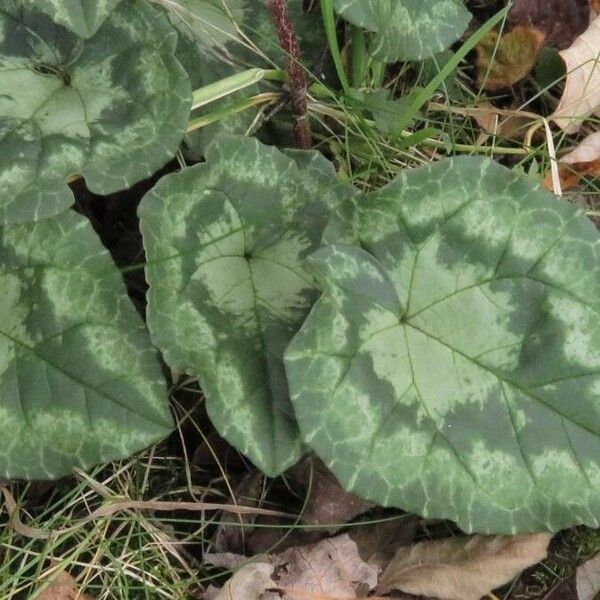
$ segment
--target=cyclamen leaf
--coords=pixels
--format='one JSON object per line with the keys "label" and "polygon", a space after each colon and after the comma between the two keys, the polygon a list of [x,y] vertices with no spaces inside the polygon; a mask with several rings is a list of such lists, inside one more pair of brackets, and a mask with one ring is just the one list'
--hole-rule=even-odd
{"label": "cyclamen leaf", "polygon": [[38,220],[60,213],[74,202],[66,181],[75,172],[83,175],[89,188],[95,193],[106,194],[127,188],[162,167],[174,154],[184,134],[191,106],[191,93],[188,78],[175,57],[176,34],[165,17],[144,2],[124,1],[109,16],[95,35],[84,41],[38,11],[24,9],[20,2],[8,0],[0,8],[0,177],[3,193],[0,203],[0,223],[18,223]]}
{"label": "cyclamen leaf", "polygon": [[342,242],[321,249],[310,259],[324,292],[285,354],[293,404],[304,441],[310,444],[348,490],[380,504],[397,506],[426,516],[453,519],[466,531],[510,533],[558,529],[580,523],[598,526],[600,514],[600,248],[598,231],[576,208],[539,189],[528,179],[485,159],[461,158],[406,172],[384,189],[356,200],[350,216],[330,228],[327,235]]}
{"label": "cyclamen leaf", "polygon": [[54,22],[66,27],[81,37],[88,38],[94,34],[107,16],[123,0],[19,0],[22,6],[29,8],[35,7],[40,11],[50,16]]}
{"label": "cyclamen leaf", "polygon": [[269,475],[276,475],[300,458],[301,445],[289,397],[282,359],[283,352],[316,298],[313,280],[304,267],[304,256],[318,248],[330,208],[340,188],[330,164],[318,153],[302,153],[296,161],[276,150],[244,137],[221,137],[209,148],[207,162],[166,177],[143,198],[139,211],[147,258],[146,276],[150,286],[148,297],[148,321],[153,339],[172,368],[198,377],[206,396],[208,413],[219,433]]}
{"label": "cyclamen leaf", "polygon": [[400,60],[422,60],[446,49],[464,33],[471,19],[471,15],[460,0],[333,0],[334,7],[340,15],[352,23],[376,33],[370,52],[377,59],[388,62],[394,62]]}
{"label": "cyclamen leaf", "polygon": [[73,212],[66,213],[37,223],[0,228],[0,412],[0,476],[10,478],[45,479],[63,476],[76,467],[87,468],[97,463],[125,457],[161,439],[171,431],[172,425],[161,368],[142,321],[129,300],[119,272],[87,220]]}

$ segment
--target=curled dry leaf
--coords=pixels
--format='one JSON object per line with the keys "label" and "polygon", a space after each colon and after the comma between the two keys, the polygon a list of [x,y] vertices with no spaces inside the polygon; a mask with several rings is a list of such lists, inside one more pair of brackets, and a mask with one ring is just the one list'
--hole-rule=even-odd
{"label": "curled dry leaf", "polygon": [[540,50],[545,39],[545,33],[533,27],[524,25],[516,27],[507,34],[501,35],[496,31],[490,31],[477,46],[477,58],[476,63],[479,81],[485,89],[493,91],[512,86],[525,77],[535,66]]}
{"label": "curled dry leaf", "polygon": [[[600,176],[600,132],[595,132],[583,140],[583,142],[574,150],[562,157],[559,163],[559,174],[562,190],[567,191],[575,188],[583,177],[596,176]],[[544,187],[551,191],[553,190],[552,173],[548,172],[545,177],[543,183]]]}
{"label": "curled dry leaf", "polygon": [[90,596],[81,593],[73,577],[65,572],[60,572],[50,584],[42,589],[35,597],[35,600],[93,600]]}
{"label": "curled dry leaf", "polygon": [[600,553],[578,567],[576,574],[576,587],[578,600],[595,600],[600,592]]}
{"label": "curled dry leaf", "polygon": [[582,120],[592,114],[600,115],[600,17],[596,17],[591,23],[586,31],[566,50],[561,51],[560,54],[566,65],[567,75],[564,92],[559,104],[551,118],[567,133],[576,133],[581,126]]}
{"label": "curled dry leaf", "polygon": [[497,135],[508,138],[521,138],[525,136],[532,123],[532,115],[515,109],[510,110],[497,108],[490,102],[479,103],[472,113],[473,117],[481,128],[488,134],[493,135]]}
{"label": "curled dry leaf", "polygon": [[542,533],[514,536],[475,536],[467,538],[454,538],[449,540],[421,543],[409,548],[401,548],[383,574],[378,588],[382,593],[397,590],[416,595],[434,596],[446,600],[478,600],[494,589],[508,582],[526,568],[542,560],[546,557],[550,534]]}

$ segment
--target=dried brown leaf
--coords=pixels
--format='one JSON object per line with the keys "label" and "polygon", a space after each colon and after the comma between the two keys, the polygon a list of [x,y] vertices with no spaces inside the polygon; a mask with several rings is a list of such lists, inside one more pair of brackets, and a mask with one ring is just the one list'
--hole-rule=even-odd
{"label": "dried brown leaf", "polygon": [[43,588],[40,593],[35,596],[35,600],[93,600],[90,596],[80,592],[76,583],[72,576],[65,572],[60,572],[48,586]]}
{"label": "dried brown leaf", "polygon": [[493,91],[512,86],[528,75],[535,65],[545,37],[543,32],[531,26],[522,25],[516,27],[507,34],[501,35],[496,31],[490,31],[479,43],[476,48],[477,52],[476,66],[479,80],[485,89]]}
{"label": "dried brown leaf", "polygon": [[600,554],[598,554],[578,567],[576,573],[576,587],[578,600],[594,600],[600,592]]}
{"label": "dried brown leaf", "polygon": [[[567,191],[575,188],[579,183],[583,177],[600,177],[600,132],[596,132],[584,139],[578,147],[561,158],[559,165],[559,176],[562,190]],[[552,191],[553,185],[551,173],[547,173],[543,182],[544,187]]]}
{"label": "dried brown leaf", "polygon": [[600,17],[596,17],[591,23],[586,31],[567,49],[559,52],[566,66],[567,74],[564,92],[559,104],[551,117],[566,133],[576,133],[581,126],[583,119],[593,114],[600,115]]}
{"label": "dried brown leaf", "polygon": [[253,563],[241,567],[227,582],[224,586],[214,598],[214,600],[265,600],[267,596],[265,595],[268,590],[276,587],[271,577],[273,573],[274,569],[273,565],[266,563]]}
{"label": "dried brown leaf", "polygon": [[290,477],[299,487],[306,486],[307,481],[312,480],[310,495],[306,502],[306,507],[302,516],[303,522],[313,524],[332,525],[331,532],[335,531],[340,526],[371,509],[374,504],[347,492],[342,488],[331,472],[321,461],[310,459],[299,463],[290,470]]}
{"label": "dried brown leaf", "polygon": [[544,559],[551,536],[545,533],[514,536],[477,536],[421,543],[411,547],[400,549],[382,576],[379,587],[379,592],[386,593],[392,590],[399,590],[410,594],[433,596],[446,600],[478,600],[494,589],[508,582],[526,568]]}
{"label": "dried brown leaf", "polygon": [[587,0],[513,0],[513,5],[509,14],[508,21],[508,27],[523,25],[533,26],[545,33],[547,44],[561,49],[569,47],[576,38],[583,33],[589,24],[590,16],[590,6]]}
{"label": "dried brown leaf", "polygon": [[515,110],[499,109],[489,102],[478,103],[475,111],[473,111],[473,116],[480,127],[488,134],[502,136],[508,138],[521,138],[525,136],[528,128],[531,126],[532,118],[530,114]]}
{"label": "dried brown leaf", "polygon": [[312,545],[287,550],[277,558],[277,564],[283,568],[277,577],[277,583],[280,588],[288,591],[285,597],[291,600],[295,600],[300,594],[294,594],[293,590],[298,590],[304,599],[310,593],[339,598],[349,599],[364,595],[377,585],[379,570],[363,561],[360,557],[356,545],[346,533],[334,538],[327,539]]}

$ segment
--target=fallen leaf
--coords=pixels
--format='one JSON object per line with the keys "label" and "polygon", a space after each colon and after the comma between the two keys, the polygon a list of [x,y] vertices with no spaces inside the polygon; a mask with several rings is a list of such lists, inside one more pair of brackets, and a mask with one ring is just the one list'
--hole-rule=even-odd
{"label": "fallen leaf", "polygon": [[531,26],[516,26],[508,33],[501,35],[496,31],[490,31],[479,43],[476,48],[477,54],[476,66],[479,80],[485,89],[493,91],[509,87],[513,85],[528,75],[534,67],[546,35],[541,31]]}
{"label": "fallen leaf", "polygon": [[566,66],[567,74],[564,91],[558,106],[551,117],[566,133],[576,133],[581,126],[583,119],[592,114],[600,115],[600,17],[596,17],[591,23],[586,31],[566,50],[559,52]]}
{"label": "fallen leaf", "polygon": [[77,584],[72,576],[65,572],[60,572],[49,585],[45,587],[35,596],[35,600],[93,600],[90,596],[79,592]]}
{"label": "fallen leaf", "polygon": [[307,486],[307,482],[311,480],[310,496],[306,501],[306,507],[302,516],[302,522],[310,524],[331,525],[330,531],[334,531],[352,519],[366,512],[376,505],[345,491],[340,485],[334,476],[321,461],[310,459],[301,462],[290,470],[290,477],[298,487]]}
{"label": "fallen leaf", "polygon": [[600,552],[577,568],[575,580],[578,600],[594,600],[600,592]]}
{"label": "fallen leaf", "polygon": [[544,559],[551,534],[541,533],[536,534],[513,536],[477,536],[430,542],[423,542],[409,548],[401,548],[383,574],[379,586],[380,593],[397,590],[416,595],[434,596],[446,600],[478,600],[494,589],[508,582],[526,568]]}
{"label": "fallen leaf", "polygon": [[267,600],[265,594],[268,590],[276,587],[271,577],[274,571],[273,565],[266,563],[252,563],[242,567],[228,580],[224,586],[214,598],[214,600]]}
{"label": "fallen leaf", "polygon": [[508,17],[508,26],[512,27],[524,25],[535,27],[545,34],[547,44],[561,49],[569,47],[576,38],[583,33],[589,24],[590,16],[590,6],[587,0],[513,0],[513,5]]}
{"label": "fallen leaf", "polygon": [[[376,587],[379,573],[378,569],[365,563],[360,557],[356,545],[346,533],[334,538],[327,539],[312,545],[287,550],[277,558],[278,567],[283,567],[277,578],[277,584],[285,593],[288,599],[306,598],[306,593],[317,593],[342,599],[349,599],[364,595]],[[299,594],[294,594],[294,590],[299,590]]]}
{"label": "fallen leaf", "polygon": [[422,521],[419,517],[407,514],[395,519],[382,521],[367,525],[360,525],[349,529],[348,533],[356,544],[361,558],[369,564],[385,569],[396,553],[399,547],[407,546],[413,542]]}
{"label": "fallen leaf", "polygon": [[[559,162],[559,176],[562,190],[567,191],[575,188],[579,183],[583,177],[596,177],[600,176],[600,132],[595,132],[584,139],[578,147],[561,158]],[[553,191],[553,186],[552,177],[549,171],[544,178],[543,185],[546,189]]]}
{"label": "fallen leaf", "polygon": [[488,134],[500,136],[508,138],[521,138],[525,136],[528,129],[533,123],[531,114],[520,111],[516,109],[499,109],[489,102],[485,102],[477,105],[472,114],[479,126]]}

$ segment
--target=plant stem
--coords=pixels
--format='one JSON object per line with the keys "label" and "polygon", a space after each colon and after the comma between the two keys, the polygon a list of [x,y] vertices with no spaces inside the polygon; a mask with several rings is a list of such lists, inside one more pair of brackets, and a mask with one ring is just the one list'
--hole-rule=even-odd
{"label": "plant stem", "polygon": [[333,7],[332,0],[321,0],[321,6],[322,16],[329,48],[340,83],[345,94],[349,92],[350,86],[343,62],[337,38],[336,22]]}
{"label": "plant stem", "polygon": [[266,5],[271,14],[277,33],[279,44],[288,57],[288,70],[292,112],[295,118],[294,131],[295,144],[298,148],[307,149],[311,147],[311,135],[308,111],[307,88],[307,83],[301,60],[300,50],[293,23],[290,18],[286,0],[267,0]]}
{"label": "plant stem", "polygon": [[356,26],[352,26],[352,83],[355,88],[359,88],[362,86],[366,73],[368,65],[368,59],[366,47],[366,36],[365,31],[361,28]]}

